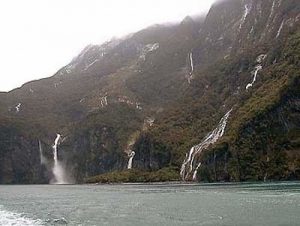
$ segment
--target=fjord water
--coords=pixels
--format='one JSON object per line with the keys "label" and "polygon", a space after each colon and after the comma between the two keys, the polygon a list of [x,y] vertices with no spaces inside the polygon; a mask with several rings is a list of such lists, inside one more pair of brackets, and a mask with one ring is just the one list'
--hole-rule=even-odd
{"label": "fjord water", "polygon": [[194,184],[186,185],[178,184],[142,185],[32,185],[0,186],[0,225],[124,225],[136,226],[145,225],[236,225],[274,225],[300,225],[300,183],[294,183],[250,184],[228,184],[198,185]]}

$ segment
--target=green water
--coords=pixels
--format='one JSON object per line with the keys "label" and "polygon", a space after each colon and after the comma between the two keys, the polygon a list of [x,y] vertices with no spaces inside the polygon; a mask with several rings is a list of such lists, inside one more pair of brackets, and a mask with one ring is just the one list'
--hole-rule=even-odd
{"label": "green water", "polygon": [[275,225],[281,226],[294,225],[300,225],[300,183],[274,183],[272,184],[229,184],[195,185],[166,184],[160,185],[56,185],[0,186],[0,225],[117,225],[139,226],[144,225],[209,225],[213,226],[224,225],[232,226],[237,225],[264,225],[268,226]]}

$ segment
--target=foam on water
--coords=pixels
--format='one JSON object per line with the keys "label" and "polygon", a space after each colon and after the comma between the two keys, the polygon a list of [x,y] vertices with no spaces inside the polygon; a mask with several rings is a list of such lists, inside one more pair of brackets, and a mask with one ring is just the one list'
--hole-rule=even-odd
{"label": "foam on water", "polygon": [[0,225],[11,226],[28,226],[43,225],[42,221],[29,218],[24,216],[24,214],[19,213],[15,213],[10,211],[4,210],[0,205]]}
{"label": "foam on water", "polygon": [[36,185],[0,186],[0,209],[5,211],[0,213],[0,225],[68,225],[72,226],[83,225],[116,225],[145,226],[162,225],[167,226],[204,225],[208,226],[237,225],[258,225],[262,226],[299,225],[300,219],[299,211],[300,201],[300,182],[290,183],[220,183],[207,184],[187,183],[143,184],[97,185],[72,185],[68,186]]}

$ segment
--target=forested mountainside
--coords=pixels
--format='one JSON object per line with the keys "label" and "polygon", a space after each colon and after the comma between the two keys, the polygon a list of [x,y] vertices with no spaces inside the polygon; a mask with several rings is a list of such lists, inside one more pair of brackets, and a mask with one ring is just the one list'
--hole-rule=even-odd
{"label": "forested mountainside", "polygon": [[0,93],[0,183],[7,183],[128,182],[181,180],[192,181],[231,181],[300,179],[300,2],[296,0],[224,0],[215,3],[206,16],[196,19],[187,16],[181,23],[174,25],[156,25],[119,39],[114,39],[101,45],[89,45],[67,65],[62,68],[52,77],[30,82],[8,93]]}

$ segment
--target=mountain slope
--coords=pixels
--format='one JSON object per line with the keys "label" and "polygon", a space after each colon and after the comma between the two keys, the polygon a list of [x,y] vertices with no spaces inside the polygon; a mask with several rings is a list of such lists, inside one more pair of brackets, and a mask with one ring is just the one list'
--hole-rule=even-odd
{"label": "mountain slope", "polygon": [[[281,179],[299,179],[300,158],[299,149],[299,105],[300,5],[297,0],[227,0],[215,3],[205,18],[198,20],[187,17],[180,24],[168,26],[156,25],[121,39],[112,40],[99,46],[88,46],[75,58],[52,77],[28,83],[13,91],[0,94],[1,133],[0,138],[0,183],[33,183],[50,181],[53,176],[53,158],[52,147],[57,133],[62,134],[57,156],[66,170],[78,183],[98,174],[115,172],[94,178],[89,181],[133,181],[178,179],[180,172],[183,180],[230,181]],[[130,166],[136,170],[122,172]]]}

